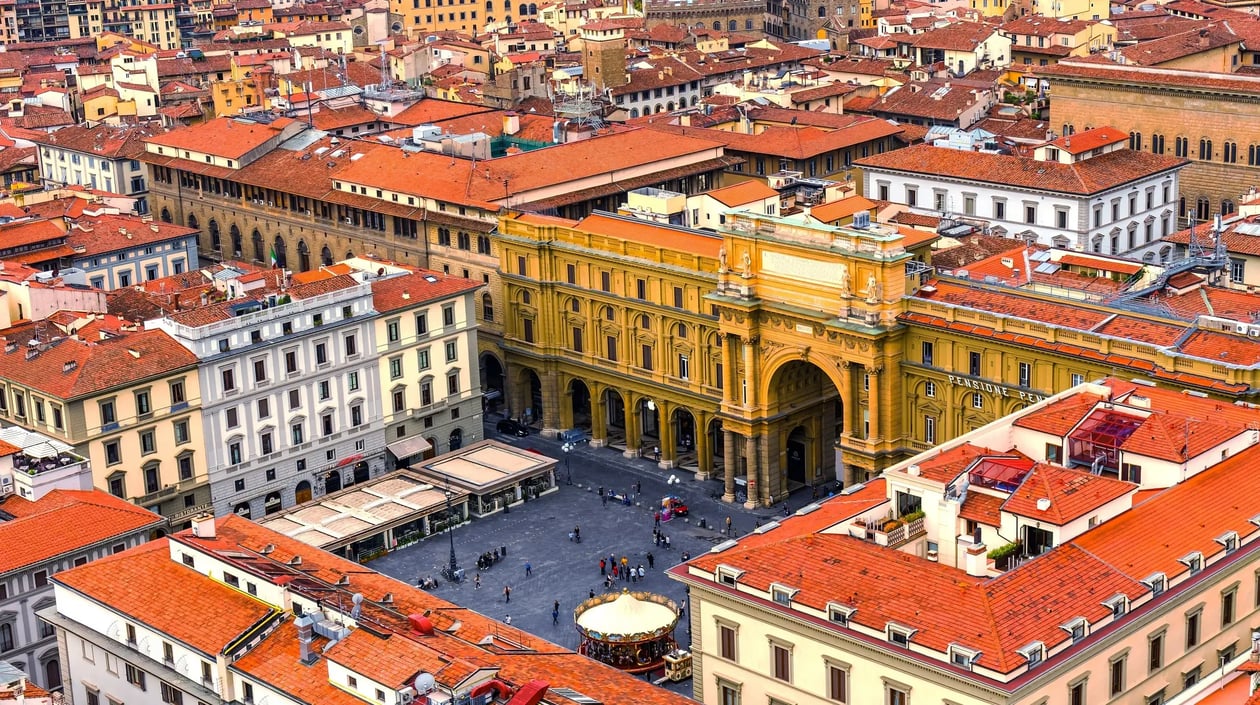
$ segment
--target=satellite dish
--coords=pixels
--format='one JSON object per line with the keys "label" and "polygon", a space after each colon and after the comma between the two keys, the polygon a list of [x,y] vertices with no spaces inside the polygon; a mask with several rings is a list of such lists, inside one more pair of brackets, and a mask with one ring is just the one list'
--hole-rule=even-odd
{"label": "satellite dish", "polygon": [[435,678],[431,673],[423,672],[417,675],[413,683],[414,687],[419,694],[426,694],[432,691],[435,687]]}

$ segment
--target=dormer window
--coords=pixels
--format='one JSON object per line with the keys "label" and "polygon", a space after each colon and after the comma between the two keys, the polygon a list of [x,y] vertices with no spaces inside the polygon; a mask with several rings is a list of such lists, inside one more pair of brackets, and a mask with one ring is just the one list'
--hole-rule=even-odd
{"label": "dormer window", "polygon": [[1235,531],[1230,531],[1215,540],[1223,546],[1224,546],[1226,555],[1232,554],[1233,552],[1237,550],[1239,542],[1238,535]]}
{"label": "dormer window", "polygon": [[719,565],[716,570],[716,577],[719,582],[726,585],[734,586],[745,571],[726,565]]}
{"label": "dormer window", "polygon": [[1034,668],[1044,661],[1045,651],[1045,646],[1041,641],[1035,641],[1016,651],[1021,655],[1025,657],[1027,665],[1030,670]]}
{"label": "dormer window", "polygon": [[849,622],[856,610],[856,608],[844,605],[833,603],[828,603],[828,620],[833,623],[843,626],[848,626]]}
{"label": "dormer window", "polygon": [[777,603],[784,605],[790,605],[794,596],[799,590],[780,584],[772,584],[770,589],[772,600]]}
{"label": "dormer window", "polygon": [[1128,598],[1122,594],[1118,594],[1103,603],[1111,612],[1113,618],[1118,619],[1128,612]]}
{"label": "dormer window", "polygon": [[911,640],[916,630],[912,628],[890,622],[886,626],[886,633],[888,641],[896,645],[908,648]]}
{"label": "dormer window", "polygon": [[1082,617],[1078,617],[1062,625],[1061,628],[1070,635],[1073,645],[1087,636],[1088,624],[1086,619]]}
{"label": "dormer window", "polygon": [[1145,585],[1151,590],[1153,596],[1157,596],[1163,593],[1166,588],[1166,576],[1162,573],[1156,573],[1141,581]]}
{"label": "dormer window", "polygon": [[954,666],[968,670],[972,670],[975,662],[979,658],[980,652],[968,648],[957,644],[949,644],[949,653],[950,663]]}
{"label": "dormer window", "polygon": [[1203,558],[1201,553],[1196,551],[1189,554],[1179,560],[1189,568],[1190,575],[1195,575],[1202,570],[1203,564]]}

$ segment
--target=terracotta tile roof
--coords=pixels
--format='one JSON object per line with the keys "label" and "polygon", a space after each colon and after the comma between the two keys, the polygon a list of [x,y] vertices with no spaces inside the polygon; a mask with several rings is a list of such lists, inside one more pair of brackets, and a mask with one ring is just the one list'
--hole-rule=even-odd
{"label": "terracotta tile roof", "polygon": [[36,220],[22,220],[0,225],[0,249],[5,249],[25,247],[42,243],[49,245],[58,244],[66,237],[66,233],[53,220],[40,219]]}
{"label": "terracotta tile roof", "polygon": [[[167,538],[163,538],[55,575],[55,581],[137,622],[142,623],[206,654],[217,655],[231,642],[272,611],[268,606],[242,592],[203,577],[191,568],[172,560]],[[200,605],[213,611],[214,619],[190,619],[189,605]]]}
{"label": "terracotta tile roof", "polygon": [[[240,298],[211,303],[171,313],[168,317],[174,322],[193,327],[200,327],[231,319],[237,316],[233,308],[244,302],[258,300],[267,294],[275,293],[277,279],[280,275],[280,270],[271,270],[267,272],[254,273],[271,279],[271,284],[263,287],[258,298]],[[360,282],[351,275],[339,275],[302,284],[298,284],[287,289],[285,293],[294,299],[303,299],[359,286]]]}
{"label": "terracotta tile roof", "polygon": [[860,211],[869,211],[875,208],[875,203],[861,196],[852,196],[816,206],[810,208],[810,216],[820,222],[827,224],[835,223],[844,218],[851,216]]}
{"label": "terracotta tile roof", "polygon": [[67,235],[67,243],[72,246],[81,246],[85,248],[82,256],[91,256],[195,235],[199,232],[195,229],[156,220],[145,222],[139,217],[126,215],[108,215],[84,216],[77,219]]}
{"label": "terracotta tile roof", "polygon": [[[222,557],[244,551],[255,553],[270,545],[268,558],[282,565],[295,556],[302,556],[302,572],[334,587],[343,576],[351,582],[341,594],[346,603],[355,591],[376,602],[389,592],[394,598],[392,609],[395,614],[428,614],[438,631],[423,640],[421,647],[446,656],[452,663],[437,673],[441,685],[454,685],[471,675],[470,669],[483,664],[487,668],[498,668],[498,677],[516,687],[536,678],[545,679],[551,688],[568,688],[595,696],[608,705],[682,705],[692,701],[660,688],[641,688],[642,681],[418,589],[230,514],[216,520],[216,539],[193,538],[189,529],[168,539],[204,551],[215,551]],[[290,621],[279,628],[250,653],[231,666],[296,694],[303,702],[351,705],[358,700],[343,700],[331,693],[326,670],[308,671],[296,665],[298,644]],[[383,652],[390,657],[383,670],[393,679],[405,669],[399,660],[420,653],[404,641],[416,638],[391,612],[371,611],[368,618],[379,620],[375,629],[391,635],[386,639],[371,637],[363,628],[350,646],[328,652],[344,663],[353,663],[366,674],[372,674]],[[180,587],[182,594],[202,591],[199,584],[212,582],[175,563],[191,585]],[[496,650],[480,644],[484,639],[509,640],[522,646],[518,649]],[[547,699],[565,703],[572,702],[552,691]],[[196,602],[209,610],[218,598]],[[456,635],[445,632],[457,622],[459,626]]]}
{"label": "terracotta tile roof", "polygon": [[1170,346],[1176,342],[1185,331],[1184,325],[1146,320],[1124,315],[1119,315],[1094,329],[1095,333],[1162,346]]}
{"label": "terracotta tile roof", "polygon": [[[1029,15],[1001,24],[1001,30],[1010,35],[1050,37],[1057,34],[1076,34],[1090,27],[1093,23],[1083,20],[1047,17],[1040,15]],[[1013,47],[1012,50],[1021,50],[1026,47]]]}
{"label": "terracotta tile roof", "polygon": [[967,443],[963,443],[946,449],[930,457],[921,458],[917,463],[921,476],[932,481],[947,484],[951,482],[980,458],[988,456],[1001,457],[1011,457],[1011,454]]}
{"label": "terracotta tile roof", "polygon": [[1239,424],[1220,421],[1191,419],[1177,412],[1151,414],[1125,441],[1120,448],[1124,451],[1177,463],[1193,458],[1245,432],[1245,427]]}
{"label": "terracotta tile roof", "polygon": [[913,47],[921,49],[935,49],[949,51],[973,51],[980,44],[990,37],[996,32],[996,28],[985,24],[962,22],[954,22],[943,27],[928,30],[916,35],[912,43]]}
{"label": "terracotta tile roof", "polygon": [[960,508],[959,517],[963,519],[974,521],[985,526],[994,527],[1000,527],[1002,506],[1006,498],[985,493],[973,488],[967,492],[967,496]]}
{"label": "terracotta tile roof", "polygon": [[1031,429],[1059,437],[1065,436],[1092,412],[1102,397],[1085,394],[1077,394],[1053,402],[1039,410],[1022,414],[1013,422],[1013,426]]}
{"label": "terracotta tile roof", "polygon": [[34,140],[38,144],[44,144],[93,155],[99,158],[122,159],[137,159],[144,150],[143,140],[165,131],[150,125],[119,127],[102,124],[91,128],[76,125],[68,126]]}
{"label": "terracotta tile roof", "polygon": [[771,125],[756,134],[746,134],[724,130],[680,126],[657,123],[650,123],[651,129],[689,137],[698,137],[722,143],[731,151],[780,156],[793,159],[805,159],[899,134],[902,128],[884,120],[860,116],[846,116],[850,124],[846,127],[829,130],[813,126],[783,126]]}
{"label": "terracotta tile roof", "polygon": [[1178,348],[1182,353],[1219,363],[1226,363],[1249,367],[1260,363],[1260,343],[1252,339],[1208,330],[1201,330],[1191,334]]}
{"label": "terracotta tile roof", "polygon": [[[1260,222],[1260,216],[1237,217],[1223,222],[1224,228],[1220,235],[1224,242],[1228,253],[1260,256],[1260,236],[1239,231],[1239,226],[1248,225],[1254,225]],[[1202,245],[1210,250],[1215,244],[1211,233],[1201,227],[1193,231],[1195,242]],[[1172,234],[1164,238],[1165,241],[1185,245],[1190,244],[1192,231],[1187,229]]]}
{"label": "terracotta tile roof", "polygon": [[1,576],[110,539],[122,538],[143,530],[166,525],[165,519],[145,509],[100,491],[54,490],[34,502],[13,496],[0,500],[0,509],[18,518],[0,522],[0,571]]}
{"label": "terracotta tile roof", "polygon": [[[243,656],[231,664],[229,668],[258,680],[267,685],[298,698],[300,702],[336,705],[361,705],[363,701],[330,683],[328,679],[327,664],[322,659],[308,666],[300,662],[300,647],[293,619],[287,619],[284,623]],[[328,639],[314,634],[311,647],[315,653],[320,653],[327,645]]]}
{"label": "terracotta tile roof", "polygon": [[[924,118],[952,122],[958,119],[961,113],[982,102],[992,104],[990,91],[952,83],[948,87],[940,82],[909,82],[893,90],[888,91],[868,108],[871,113]],[[846,107],[851,107],[851,103],[846,101]]]}
{"label": "terracotta tile roof", "polygon": [[944,303],[982,309],[992,312],[1039,321],[1053,321],[1058,325],[1085,330],[1094,328],[1109,316],[1105,313],[1047,300],[1038,300],[1027,296],[940,281],[935,286],[936,291],[929,294],[921,292],[920,297]]}
{"label": "terracotta tile roof", "polygon": [[673,228],[631,218],[619,218],[604,214],[596,213],[580,220],[576,228],[584,232],[633,241],[669,250],[684,252],[710,258],[716,271],[716,263],[723,240],[721,236]]}
{"label": "terracotta tile roof", "polygon": [[1204,27],[1197,28],[1168,36],[1143,42],[1118,50],[1124,59],[1126,65],[1154,66],[1174,60],[1240,43],[1242,39],[1238,36],[1226,25],[1210,24]]}
{"label": "terracotta tile roof", "polygon": [[[1139,485],[1087,472],[1039,462],[1034,466],[1016,491],[1011,494],[1002,507],[1003,511],[1057,526],[1063,526],[1101,508],[1105,505],[1137,490]],[[1050,506],[1044,511],[1037,506],[1041,499],[1050,499]]]}
{"label": "terracotta tile roof", "polygon": [[1212,286],[1203,286],[1182,294],[1177,294],[1166,288],[1163,292],[1159,292],[1158,300],[1164,303],[1178,316],[1189,319],[1202,315],[1218,316],[1240,321],[1250,321],[1255,312],[1260,308],[1260,298],[1249,292]]}
{"label": "terracotta tile roof", "polygon": [[238,159],[279,136],[280,132],[293,121],[281,118],[268,124],[245,122],[232,118],[225,117],[213,120],[194,127],[176,130],[147,139],[147,143],[160,145],[177,150],[187,150],[212,154],[229,159]]}
{"label": "terracotta tile roof", "polygon": [[1260,77],[1198,71],[1134,66],[1067,59],[1046,67],[1038,67],[1038,74],[1050,79],[1052,88],[1056,79],[1070,79],[1125,84],[1150,85],[1158,87],[1188,88],[1198,90],[1244,93],[1248,94],[1260,92]]}
{"label": "terracotta tile roof", "polygon": [[1101,147],[1128,140],[1128,134],[1107,125],[1067,136],[1061,136],[1051,142],[1055,146],[1074,155],[1080,155]]}
{"label": "terracotta tile roof", "polygon": [[763,182],[755,179],[742,182],[729,186],[708,191],[706,195],[729,207],[733,208],[769,198],[777,197],[778,192],[768,186]]}
{"label": "terracotta tile roof", "polygon": [[471,280],[426,270],[421,270],[414,273],[382,279],[375,279],[371,281],[374,308],[381,313],[418,306],[430,302],[450,298],[479,288],[483,285]]}
{"label": "terracotta tile roof", "polygon": [[26,341],[33,338],[36,328],[21,330],[11,328],[0,332],[6,340],[21,342],[15,351],[7,353],[0,352],[0,378],[38,390],[64,400],[94,395],[118,387],[192,368],[196,366],[196,357],[164,332],[158,330],[133,332],[119,338],[97,341],[90,341],[67,338],[41,341],[48,347],[30,359],[26,358]]}
{"label": "terracotta tile roof", "polygon": [[961,179],[1061,193],[1087,195],[1118,187],[1133,181],[1180,168],[1190,162],[1184,159],[1122,149],[1071,164],[1038,161],[1034,159],[1003,154],[969,153],[966,159],[959,159],[956,151],[924,144],[911,146],[858,160],[857,164],[865,169],[885,170]]}

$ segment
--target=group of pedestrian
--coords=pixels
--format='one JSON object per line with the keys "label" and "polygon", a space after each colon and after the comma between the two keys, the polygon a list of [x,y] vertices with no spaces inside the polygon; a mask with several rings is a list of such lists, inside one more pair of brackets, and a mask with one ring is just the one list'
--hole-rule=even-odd
{"label": "group of pedestrian", "polygon": [[[645,579],[647,570],[642,564],[630,565],[628,556],[622,555],[619,561],[613,553],[606,558],[601,557],[599,564],[601,576],[604,576],[604,589],[610,589],[616,581],[635,582]],[[653,566],[655,558],[650,552],[647,556],[648,564]]]}
{"label": "group of pedestrian", "polygon": [[653,529],[654,541],[654,545],[665,548],[667,550],[671,548],[670,538],[662,532],[657,529]]}

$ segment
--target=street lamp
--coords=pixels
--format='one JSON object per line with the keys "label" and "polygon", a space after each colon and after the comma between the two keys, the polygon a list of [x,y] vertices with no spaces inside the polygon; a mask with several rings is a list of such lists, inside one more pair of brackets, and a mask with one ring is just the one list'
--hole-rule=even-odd
{"label": "street lamp", "polygon": [[449,487],[449,478],[447,481],[447,489],[443,492],[446,500],[447,516],[447,529],[450,545],[449,567],[443,572],[448,573],[444,576],[448,580],[454,582],[459,582],[459,572],[453,538],[453,530],[454,526],[452,504],[451,502],[453,494]]}
{"label": "street lamp", "polygon": [[576,446],[571,442],[566,441],[561,448],[564,453],[566,474],[566,485],[572,485],[572,479],[569,453],[574,450]]}

